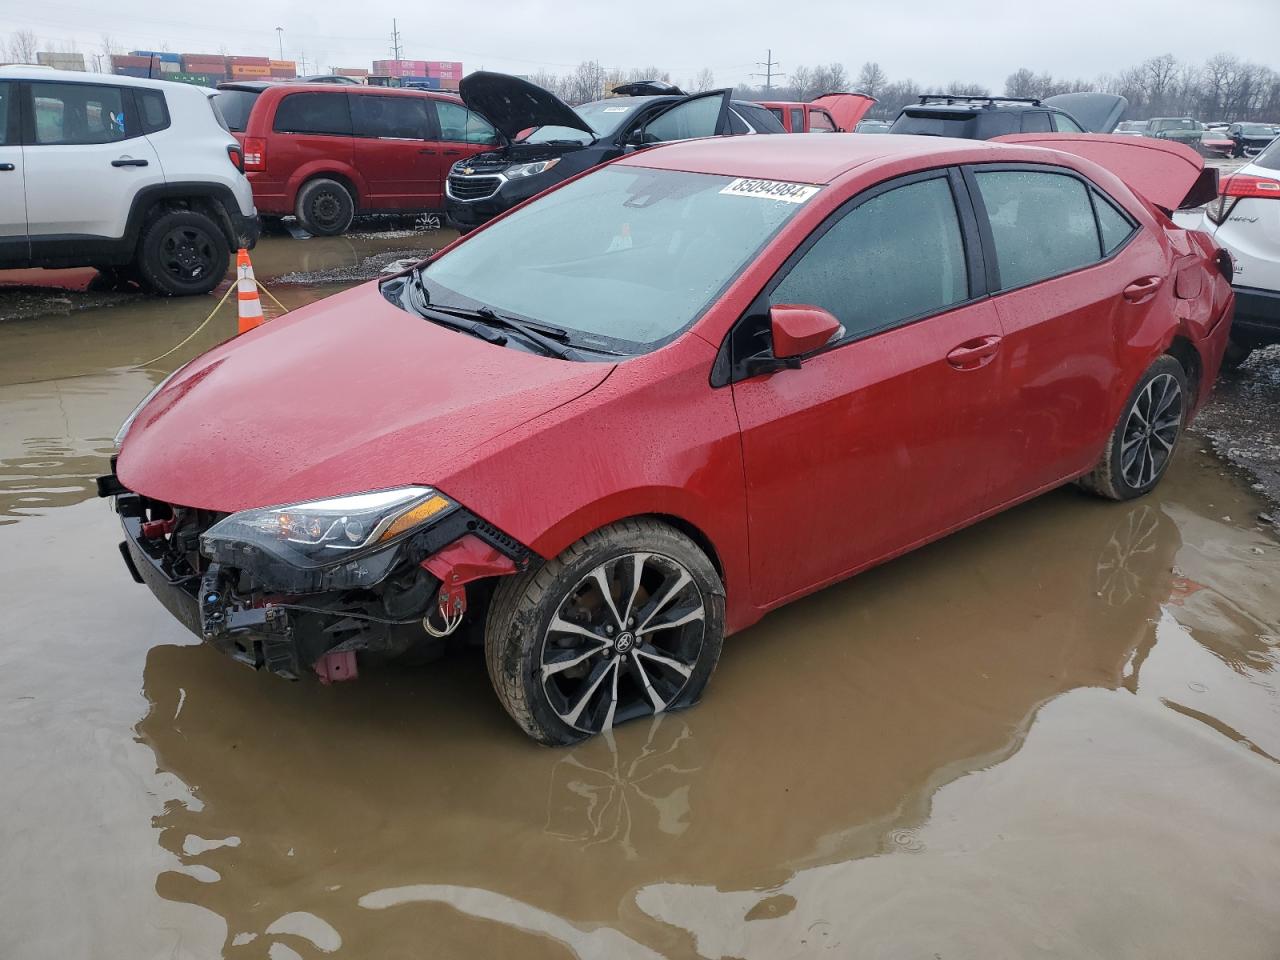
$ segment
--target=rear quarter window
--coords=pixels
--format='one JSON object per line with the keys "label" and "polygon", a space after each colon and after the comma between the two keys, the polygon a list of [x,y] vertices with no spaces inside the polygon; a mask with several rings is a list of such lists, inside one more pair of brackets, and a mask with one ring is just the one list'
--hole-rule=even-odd
{"label": "rear quarter window", "polygon": [[235,132],[245,132],[252,109],[259,96],[257,92],[241,90],[220,90],[214,101],[216,111],[223,119],[229,130]]}
{"label": "rear quarter window", "polygon": [[289,94],[280,103],[277,109],[273,128],[275,132],[300,134],[349,136],[353,133],[347,95],[343,92],[306,92]]}
{"label": "rear quarter window", "polygon": [[170,118],[165,97],[161,91],[142,89],[135,89],[134,93],[141,117],[143,132],[148,134],[160,131],[170,126]]}

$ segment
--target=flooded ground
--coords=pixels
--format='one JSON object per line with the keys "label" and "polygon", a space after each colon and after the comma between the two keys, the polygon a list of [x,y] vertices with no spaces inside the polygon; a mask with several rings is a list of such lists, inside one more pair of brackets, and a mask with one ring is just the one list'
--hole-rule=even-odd
{"label": "flooded ground", "polygon": [[[528,742],[496,704],[480,656],[458,654],[425,669],[364,669],[359,683],[325,687],[256,675],[199,645],[123,570],[114,515],[91,493],[121,419],[164,372],[235,329],[231,314],[217,316],[182,351],[146,369],[135,368],[198,330],[214,300],[157,301],[125,293],[94,307],[27,313],[0,329],[0,570],[5,612],[0,660],[0,958],[99,958],[720,958],[1276,958],[1280,940],[1280,542],[1258,516],[1268,510],[1248,478],[1193,437],[1154,496],[1112,505],[1063,489],[781,611],[730,641],[702,705],[571,749],[549,750]],[[378,257],[442,245],[447,234],[303,240],[269,236],[254,256],[258,275],[290,307],[335,291],[327,279],[376,269]],[[1228,388],[1276,406],[1259,357]],[[0,315],[9,304],[89,295],[0,290]]]}

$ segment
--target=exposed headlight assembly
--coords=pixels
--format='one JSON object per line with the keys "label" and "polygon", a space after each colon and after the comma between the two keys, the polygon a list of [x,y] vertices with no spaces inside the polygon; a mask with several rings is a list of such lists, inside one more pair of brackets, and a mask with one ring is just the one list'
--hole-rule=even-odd
{"label": "exposed headlight assembly", "polygon": [[210,527],[200,538],[200,551],[212,560],[247,571],[266,586],[294,589],[322,589],[371,585],[381,580],[392,568],[402,542],[413,533],[455,511],[456,503],[429,487],[415,486],[369,492],[288,505],[251,509],[232,514]]}
{"label": "exposed headlight assembly", "polygon": [[546,160],[514,165],[504,171],[505,176],[509,179],[517,179],[537,175],[548,171],[560,162],[560,157]]}

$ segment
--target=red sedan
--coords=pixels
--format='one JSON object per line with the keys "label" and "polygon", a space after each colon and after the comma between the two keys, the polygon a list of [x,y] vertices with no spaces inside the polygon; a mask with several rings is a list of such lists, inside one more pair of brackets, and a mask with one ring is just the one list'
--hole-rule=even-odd
{"label": "red sedan", "polygon": [[692,704],[705,688],[727,634],[747,627],[772,609],[1067,482],[1115,500],[1141,496],[1161,481],[1185,426],[1212,389],[1232,315],[1229,263],[1204,235],[1175,227],[1168,210],[1210,184],[1192,150],[1130,138],[1040,136],[1009,144],[888,135],[877,137],[752,137],[691,141],[643,151],[575,178],[498,219],[408,273],[350,290],[270,323],[195,359],[158,387],[123,427],[113,473],[99,482],[123,518],[125,563],[184,624],[235,658],[283,676],[352,677],[357,653],[398,654],[454,632],[482,644],[498,699],[527,734],[543,743],[567,744],[627,720]]}

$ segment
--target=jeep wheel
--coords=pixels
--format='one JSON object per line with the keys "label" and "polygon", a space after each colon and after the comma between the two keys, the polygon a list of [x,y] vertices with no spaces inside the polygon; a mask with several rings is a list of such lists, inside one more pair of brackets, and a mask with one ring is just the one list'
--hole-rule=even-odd
{"label": "jeep wheel", "polygon": [[137,269],[143,283],[153,292],[168,296],[200,295],[210,292],[226,275],[230,261],[230,250],[226,239],[219,226],[205,214],[189,210],[176,210],[161,215],[145,228],[139,246]]}
{"label": "jeep wheel", "polygon": [[498,581],[486,624],[485,649],[491,681],[504,707],[529,736],[547,745],[570,744],[629,720],[689,706],[698,699],[718,661],[724,630],[724,594],[719,575],[704,553],[687,537],[662,523],[631,519],[591,533],[546,564]]}
{"label": "jeep wheel", "polygon": [[317,236],[339,236],[348,229],[354,216],[355,204],[350,192],[340,183],[331,179],[319,178],[307,182],[299,192],[295,211],[298,220],[306,231]]}

